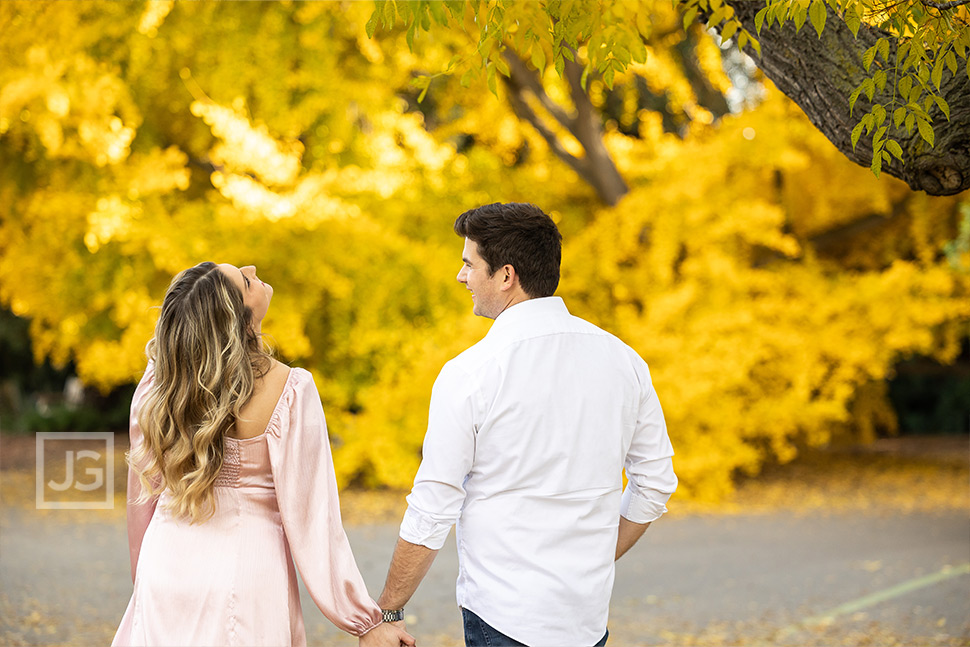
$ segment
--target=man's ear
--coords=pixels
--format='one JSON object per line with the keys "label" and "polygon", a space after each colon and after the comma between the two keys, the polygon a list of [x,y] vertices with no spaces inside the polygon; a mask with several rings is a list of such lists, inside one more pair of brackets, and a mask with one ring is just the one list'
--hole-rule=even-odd
{"label": "man's ear", "polygon": [[514,268],[511,264],[505,264],[499,271],[501,274],[501,284],[500,289],[504,291],[511,289],[517,284],[517,275]]}

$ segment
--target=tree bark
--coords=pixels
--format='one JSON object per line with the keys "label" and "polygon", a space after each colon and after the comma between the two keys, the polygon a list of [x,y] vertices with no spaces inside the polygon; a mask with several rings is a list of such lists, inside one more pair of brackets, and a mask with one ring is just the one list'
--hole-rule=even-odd
{"label": "tree bark", "polygon": [[[872,157],[871,140],[861,139],[854,150],[851,143],[851,134],[859,116],[865,114],[872,106],[863,93],[856,103],[851,117],[849,107],[849,96],[867,76],[862,60],[864,52],[881,37],[889,37],[891,60],[895,60],[896,39],[882,30],[862,25],[856,39],[843,20],[826,6],[828,16],[820,39],[807,22],[797,34],[793,23],[763,29],[758,37],[762,53],[760,57],[747,45],[746,50],[769,79],[801,108],[816,127],[848,158],[859,165],[869,167]],[[939,92],[950,107],[950,121],[934,106],[929,113],[933,120],[936,146],[930,148],[915,130],[910,136],[904,129],[889,133],[903,148],[903,162],[895,159],[882,165],[882,171],[903,180],[912,188],[933,195],[951,195],[970,189],[970,80],[962,70],[952,75],[947,69]],[[755,15],[765,4],[760,0],[728,0],[743,26],[755,35]],[[877,93],[874,101],[889,104],[889,97],[880,98]],[[892,109],[886,121],[891,123]]]}

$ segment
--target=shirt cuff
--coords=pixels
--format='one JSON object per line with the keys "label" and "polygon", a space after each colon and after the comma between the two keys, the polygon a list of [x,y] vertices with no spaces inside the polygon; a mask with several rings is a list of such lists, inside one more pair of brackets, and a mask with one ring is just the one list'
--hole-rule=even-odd
{"label": "shirt cuff", "polygon": [[431,516],[422,513],[409,506],[404,516],[400,530],[400,537],[413,544],[422,545],[433,550],[439,550],[444,544],[450,530],[454,523],[453,521],[440,521]]}
{"label": "shirt cuff", "polygon": [[632,522],[642,524],[654,521],[668,511],[665,505],[671,494],[650,489],[634,491],[633,485],[629,483],[622,496],[620,512],[621,516]]}

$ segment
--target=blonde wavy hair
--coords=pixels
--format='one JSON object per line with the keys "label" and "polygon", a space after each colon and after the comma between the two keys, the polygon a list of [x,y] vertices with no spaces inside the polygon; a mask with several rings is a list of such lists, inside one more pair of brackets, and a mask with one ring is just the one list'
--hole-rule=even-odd
{"label": "blonde wavy hair", "polygon": [[172,281],[165,296],[154,334],[146,349],[149,360],[154,360],[154,381],[137,415],[144,438],[143,445],[129,455],[129,468],[135,470],[142,484],[144,501],[168,489],[172,497],[167,507],[177,515],[189,517],[192,523],[205,521],[215,512],[214,483],[224,463],[225,437],[233,428],[242,407],[252,396],[255,381],[270,367],[270,356],[252,325],[252,311],[244,304],[242,292],[213,262],[205,262],[181,272]]}

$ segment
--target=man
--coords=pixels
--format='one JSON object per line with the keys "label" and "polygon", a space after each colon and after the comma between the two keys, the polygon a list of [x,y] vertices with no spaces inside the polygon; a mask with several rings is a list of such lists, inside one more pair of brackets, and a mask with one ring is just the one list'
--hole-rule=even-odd
{"label": "man", "polygon": [[[496,320],[485,338],[445,365],[434,385],[422,457],[380,602],[388,621],[403,617],[403,610],[456,521],[459,562],[457,597],[463,615],[466,645],[604,645],[608,636],[607,621],[616,560],[638,540],[650,523],[666,512],[665,503],[678,484],[671,465],[672,450],[659,403],[644,360],[617,338],[570,314],[555,293],[559,280],[561,237],[551,218],[530,204],[491,204],[461,214],[454,231],[465,238],[459,281],[471,291],[475,314]],[[621,470],[625,467],[630,485],[622,492]]]}

